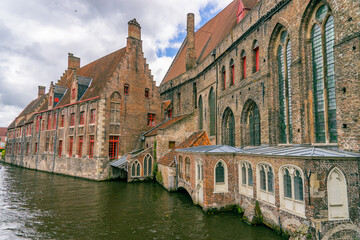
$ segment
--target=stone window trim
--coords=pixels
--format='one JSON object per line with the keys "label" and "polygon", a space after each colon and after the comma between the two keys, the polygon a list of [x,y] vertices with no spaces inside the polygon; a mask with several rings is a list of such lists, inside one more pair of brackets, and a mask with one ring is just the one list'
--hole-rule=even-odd
{"label": "stone window trim", "polygon": [[244,78],[245,80],[247,76],[246,72],[247,74],[246,67],[246,54],[245,50],[242,50],[241,55],[241,77],[242,81]]}
{"label": "stone window trim", "polygon": [[152,174],[152,156],[150,154],[146,154],[146,155],[143,160],[143,174],[144,178],[146,176],[151,176]]}
{"label": "stone window trim", "polygon": [[140,177],[141,175],[141,163],[140,165],[139,161],[136,160],[131,166],[131,176],[134,177]]}
{"label": "stone window trim", "polygon": [[96,119],[96,109],[91,109],[90,112],[90,125],[95,125]]}
{"label": "stone window trim", "polygon": [[[229,192],[228,187],[228,167],[225,161],[221,159],[220,159],[215,163],[213,171],[214,183],[214,192],[212,193],[225,193]],[[224,171],[223,175],[224,179],[224,182],[217,182],[217,178],[216,173],[218,167],[220,167],[219,163],[223,167],[223,171]]]}
{"label": "stone window trim", "polygon": [[[275,206],[275,184],[274,186],[275,181],[275,177],[274,168],[270,163],[266,162],[259,162],[256,167],[256,176],[257,182],[256,180],[257,198],[259,200],[261,200],[267,203]],[[265,190],[261,188],[261,184],[260,182],[262,181],[261,172],[262,168],[264,170],[264,174],[265,180],[264,178]],[[269,175],[270,177],[272,172],[272,182],[271,179],[269,181]],[[272,185],[270,189],[268,188],[270,187],[269,183],[273,184]]]}
{"label": "stone window trim", "polygon": [[[279,178],[279,189],[280,209],[287,212],[291,213],[303,218],[306,218],[305,213],[305,195],[304,176],[303,172],[301,168],[295,165],[289,164],[280,166],[278,174]],[[286,195],[285,188],[286,188],[286,184],[284,181],[286,174],[289,174],[290,180],[290,193],[291,197]],[[295,189],[300,186],[295,183],[295,177],[297,176],[301,178],[301,189]],[[296,196],[296,191],[298,191],[298,196]]]}

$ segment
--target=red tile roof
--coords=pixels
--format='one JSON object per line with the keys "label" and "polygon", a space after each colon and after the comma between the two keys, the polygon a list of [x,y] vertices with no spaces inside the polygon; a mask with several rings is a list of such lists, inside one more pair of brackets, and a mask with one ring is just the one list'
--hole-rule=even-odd
{"label": "red tile roof", "polygon": [[199,131],[194,133],[190,136],[190,137],[186,139],[181,143],[174,149],[173,149],[169,152],[159,159],[158,163],[167,166],[173,166],[175,154],[176,154],[175,149],[186,148],[200,146],[207,145],[211,145],[208,137],[205,131]]}
{"label": "red tile roof", "polygon": [[183,119],[189,115],[183,115],[179,116],[168,119],[152,129],[148,132],[143,135],[146,137],[153,136],[157,135],[159,129],[164,129],[170,126]]}
{"label": "red tile roof", "polygon": [[[199,63],[205,59],[209,55],[213,49],[215,49],[237,23],[237,13],[239,5],[239,0],[233,0],[229,5],[203,26],[195,32],[195,48],[197,56],[197,62]],[[161,84],[165,83],[172,79],[173,79],[186,72],[186,38],[174,59]],[[243,6],[247,9],[251,9],[257,4],[258,0],[242,0]]]}

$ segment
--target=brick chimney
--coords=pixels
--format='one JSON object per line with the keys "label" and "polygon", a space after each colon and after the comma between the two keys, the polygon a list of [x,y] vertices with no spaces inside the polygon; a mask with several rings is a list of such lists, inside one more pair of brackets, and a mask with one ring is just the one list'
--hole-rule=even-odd
{"label": "brick chimney", "polygon": [[188,13],[187,16],[187,41],[186,60],[186,70],[188,70],[192,69],[196,67],[196,58],[195,41],[194,22],[194,14],[192,13]]}
{"label": "brick chimney", "polygon": [[80,68],[80,58],[76,57],[71,53],[68,53],[68,70],[78,70],[76,69]]}
{"label": "brick chimney", "polygon": [[128,24],[128,37],[136,39],[141,40],[141,29],[140,25],[135,18],[134,19],[129,21]]}
{"label": "brick chimney", "polygon": [[38,86],[38,98],[44,95],[45,95],[45,86]]}

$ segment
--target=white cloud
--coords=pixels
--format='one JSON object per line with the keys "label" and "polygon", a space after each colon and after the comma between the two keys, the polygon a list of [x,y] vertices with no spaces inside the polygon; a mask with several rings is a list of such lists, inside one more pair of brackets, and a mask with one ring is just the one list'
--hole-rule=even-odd
{"label": "white cloud", "polygon": [[32,1],[24,0],[1,0],[0,5],[0,126],[8,126],[11,122],[31,100],[37,96],[37,85],[43,85],[48,88],[51,81],[57,81],[67,66],[67,53],[71,52],[80,57],[82,66],[103,56],[125,46],[127,34],[127,22],[136,17],[142,28],[143,50],[156,81],[160,83],[172,61],[172,57],[157,57],[157,51],[164,52],[166,48],[180,48],[181,42],[175,40],[180,32],[184,33],[186,28],[186,13],[191,12],[195,13],[196,25],[202,20],[198,12],[209,4],[213,7],[208,12],[211,16],[231,2],[231,0],[222,1],[210,0],[154,0],[150,1],[140,0],[86,0],[62,0],[44,1],[36,0]]}

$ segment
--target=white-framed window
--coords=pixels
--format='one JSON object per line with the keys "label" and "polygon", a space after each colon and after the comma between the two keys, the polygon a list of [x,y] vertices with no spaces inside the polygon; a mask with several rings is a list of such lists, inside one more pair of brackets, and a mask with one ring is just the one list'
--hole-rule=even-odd
{"label": "white-framed window", "polygon": [[190,178],[190,170],[191,166],[190,165],[190,159],[191,158],[187,157],[185,159],[185,172],[186,180],[189,180]]}
{"label": "white-framed window", "polygon": [[228,170],[227,165],[223,160],[219,160],[215,165],[214,170],[214,192],[218,193],[223,192],[228,192]]}
{"label": "white-framed window", "polygon": [[335,220],[348,219],[349,217],[348,207],[347,188],[346,179],[342,171],[336,167],[332,169],[328,176],[327,182],[328,204],[328,216],[329,220]]}
{"label": "white-framed window", "polygon": [[139,162],[137,161],[135,161],[132,165],[131,169],[132,177],[140,177],[140,176],[141,172],[140,174],[141,167]]}
{"label": "white-framed window", "polygon": [[253,197],[253,171],[251,163],[247,161],[241,161],[239,164],[239,192],[243,194],[248,196]]}
{"label": "white-framed window", "polygon": [[258,181],[257,182],[257,198],[272,204],[275,204],[274,183],[274,169],[269,163],[261,162],[257,165],[257,177]]}
{"label": "white-framed window", "polygon": [[145,176],[151,176],[152,172],[152,158],[150,154],[147,154],[144,159],[143,162],[143,169],[144,167],[143,174]]}
{"label": "white-framed window", "polygon": [[196,162],[196,184],[204,182],[203,181],[203,164],[202,160],[198,159]]}
{"label": "white-framed window", "polygon": [[302,171],[299,167],[292,165],[285,165],[280,167],[279,174],[279,179],[280,201],[280,207],[282,208],[301,215],[301,216],[305,216],[304,188],[304,176]]}
{"label": "white-framed window", "polygon": [[183,163],[182,156],[179,156],[178,167],[178,174],[179,178],[183,179]]}

